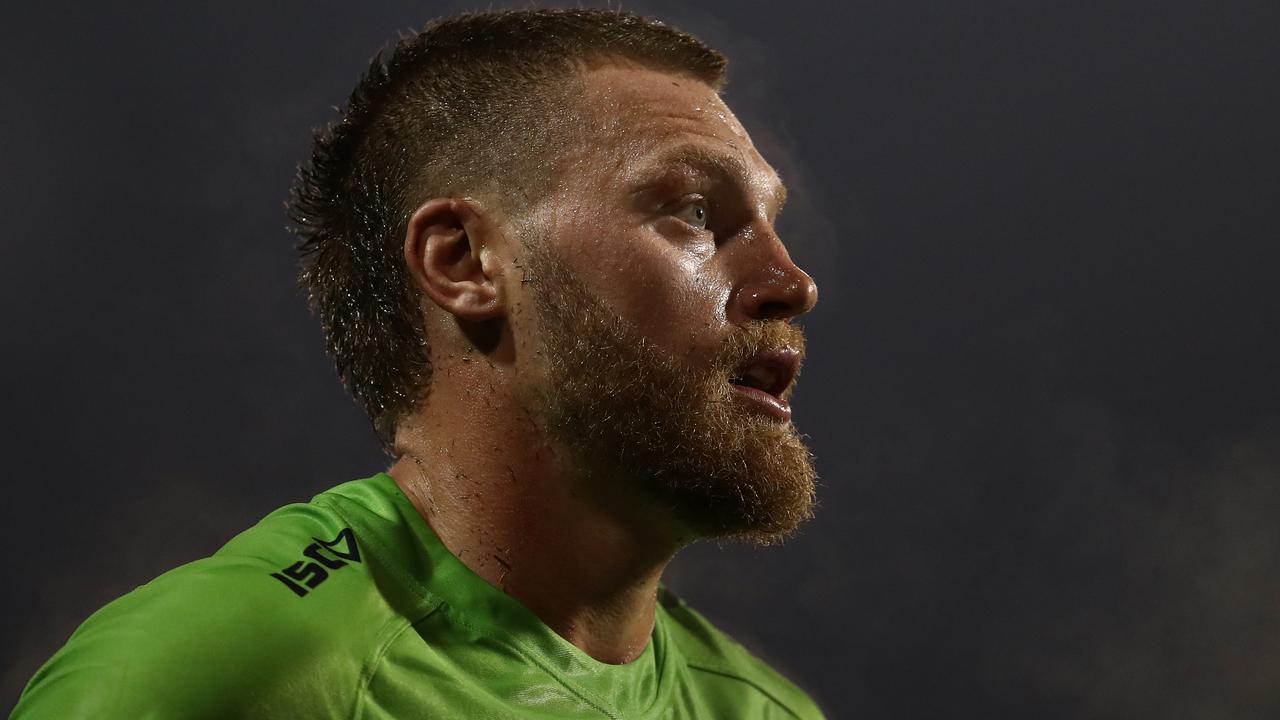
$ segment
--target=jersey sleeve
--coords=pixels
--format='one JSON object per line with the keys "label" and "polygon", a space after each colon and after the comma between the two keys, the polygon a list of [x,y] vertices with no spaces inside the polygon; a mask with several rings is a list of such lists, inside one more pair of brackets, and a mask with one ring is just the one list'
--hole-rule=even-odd
{"label": "jersey sleeve", "polygon": [[214,556],[177,568],[105,606],[86,621],[30,681],[11,717],[18,719],[91,717],[108,719],[270,717],[349,717],[360,685],[365,659],[375,650],[386,613],[363,565],[359,540],[336,512],[314,504],[283,507],[232,541]]}

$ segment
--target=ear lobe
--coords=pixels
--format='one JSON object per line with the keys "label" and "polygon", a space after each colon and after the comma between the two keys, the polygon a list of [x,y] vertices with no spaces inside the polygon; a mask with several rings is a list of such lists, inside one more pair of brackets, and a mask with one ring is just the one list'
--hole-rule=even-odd
{"label": "ear lobe", "polygon": [[420,289],[438,306],[462,320],[477,322],[489,320],[503,314],[496,283],[486,272],[482,259],[488,226],[486,214],[471,200],[455,198],[435,198],[422,205],[409,220],[404,245],[404,259],[410,274]]}

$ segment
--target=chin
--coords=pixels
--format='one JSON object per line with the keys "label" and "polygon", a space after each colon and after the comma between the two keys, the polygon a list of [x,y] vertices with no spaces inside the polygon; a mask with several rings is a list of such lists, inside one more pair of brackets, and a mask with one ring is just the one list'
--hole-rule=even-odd
{"label": "chin", "polygon": [[633,455],[629,463],[631,480],[655,496],[661,504],[682,517],[696,535],[706,538],[739,540],[759,545],[770,545],[785,540],[814,515],[816,477],[811,454],[791,424],[782,424],[756,418],[740,419],[730,436],[695,447],[687,441],[669,444],[665,453],[651,454],[645,463]]}

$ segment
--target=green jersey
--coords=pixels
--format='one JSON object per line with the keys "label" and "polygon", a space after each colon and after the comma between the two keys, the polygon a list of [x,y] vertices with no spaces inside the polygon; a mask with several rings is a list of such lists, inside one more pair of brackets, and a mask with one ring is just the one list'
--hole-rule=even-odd
{"label": "green jersey", "polygon": [[14,711],[13,718],[467,718],[471,719],[658,718],[820,718],[820,712],[808,697],[670,594],[662,593],[650,644],[635,661],[617,666],[598,662],[556,634],[515,599],[484,581],[451,554],[386,473],[340,485],[307,503],[284,506],[238,536],[212,556],[174,569],[94,613],[32,678]]}

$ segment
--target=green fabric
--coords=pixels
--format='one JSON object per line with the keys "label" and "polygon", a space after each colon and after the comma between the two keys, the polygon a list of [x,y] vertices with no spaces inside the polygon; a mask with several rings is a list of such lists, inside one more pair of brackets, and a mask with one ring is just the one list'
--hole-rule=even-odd
{"label": "green fabric", "polygon": [[820,718],[820,712],[806,695],[664,591],[650,644],[638,659],[622,666],[599,663],[557,635],[516,600],[485,582],[448,551],[386,473],[338,486],[307,503],[283,506],[211,556],[176,569],[116,600],[90,617],[28,683],[13,718],[510,718]]}

